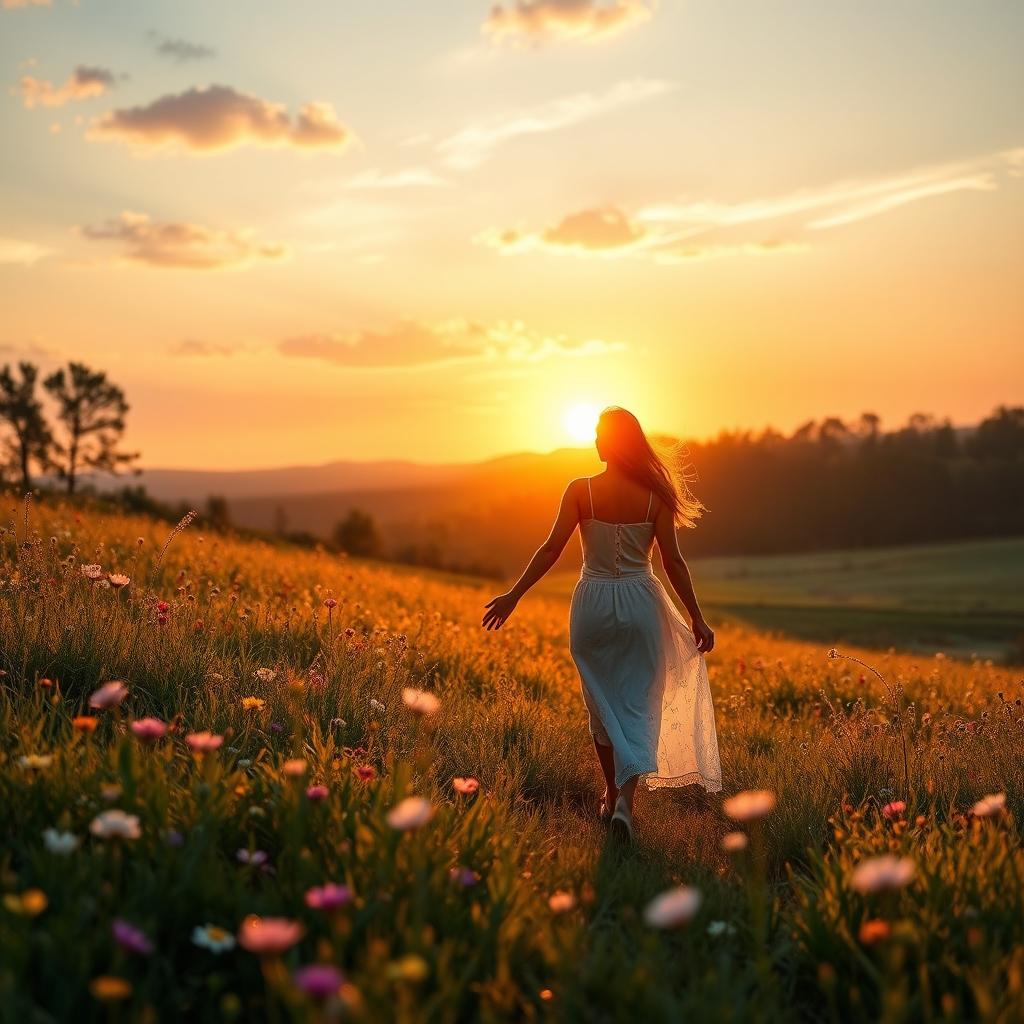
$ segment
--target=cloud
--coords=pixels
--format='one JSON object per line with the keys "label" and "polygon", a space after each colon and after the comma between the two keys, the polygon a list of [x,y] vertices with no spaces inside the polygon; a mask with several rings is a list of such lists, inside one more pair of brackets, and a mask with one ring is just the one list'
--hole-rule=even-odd
{"label": "cloud", "polygon": [[63,85],[55,87],[52,82],[27,75],[20,79],[19,88],[25,107],[30,108],[37,106],[58,107],[73,101],[79,101],[103,95],[115,85],[116,79],[114,73],[103,68],[78,65]]}
{"label": "cloud", "polygon": [[196,43],[180,38],[164,37],[155,32],[149,32],[150,37],[156,42],[155,52],[159,55],[167,57],[179,63],[205,59],[216,55],[216,50],[206,45]]}
{"label": "cloud", "polygon": [[362,330],[345,333],[314,333],[287,338],[278,343],[278,351],[285,356],[314,359],[353,369],[372,370],[412,370],[443,367],[454,364],[487,362],[532,363],[555,357],[577,357],[598,355],[623,350],[623,345],[595,339],[576,341],[560,336],[548,336],[532,331],[519,321],[503,322],[487,325],[462,319],[455,319],[431,326],[406,319],[381,330]]}
{"label": "cloud", "polygon": [[498,42],[507,39],[514,42],[541,43],[557,40],[597,41],[620,33],[649,19],[653,12],[653,5],[643,0],[515,0],[506,4],[494,4],[483,25],[483,32]]}
{"label": "cloud", "polygon": [[188,223],[154,222],[145,214],[125,210],[120,217],[95,226],[86,226],[80,229],[82,235],[90,240],[119,242],[122,246],[124,259],[160,267],[208,270],[245,266],[259,260],[278,260],[288,255],[287,246],[274,243],[256,243],[250,230],[228,232]]}
{"label": "cloud", "polygon": [[395,172],[385,173],[374,170],[365,171],[348,180],[346,187],[352,189],[395,189],[413,187],[428,187],[447,186],[449,182],[428,168],[410,168]]}
{"label": "cloud", "polygon": [[833,183],[823,187],[730,203],[706,199],[651,205],[629,214],[614,206],[591,207],[570,214],[554,225],[538,231],[519,229],[489,229],[477,239],[504,252],[547,251],[606,257],[648,257],[660,263],[675,263],[737,255],[763,255],[799,252],[810,248],[814,232],[845,226],[930,197],[965,191],[992,191],[1000,187],[1000,181],[1024,178],[1024,148],[1013,148],[975,159],[925,167],[885,178]]}
{"label": "cloud", "polygon": [[591,120],[602,115],[666,93],[675,87],[672,82],[654,79],[635,79],[620,82],[602,93],[578,93],[523,110],[512,112],[494,120],[465,128],[439,143],[436,148],[445,165],[457,169],[469,169],[481,165],[499,145],[519,137],[549,132]]}
{"label": "cloud", "polygon": [[26,241],[17,239],[0,237],[0,264],[14,264],[26,266],[30,266],[52,253],[51,249]]}
{"label": "cloud", "polygon": [[251,144],[271,146],[290,146],[301,149],[342,149],[351,139],[351,132],[337,120],[332,104],[316,101],[305,104],[293,121],[284,106],[222,85],[191,88],[179,94],[166,95],[146,105],[111,111],[94,122],[89,138],[121,141],[140,149],[180,148],[198,153],[212,153]]}
{"label": "cloud", "polygon": [[231,356],[243,351],[243,347],[237,344],[212,342],[189,338],[171,344],[167,350],[170,355],[185,357],[200,357]]}
{"label": "cloud", "polygon": [[13,9],[31,7],[48,7],[52,5],[52,0],[2,0],[2,7],[5,9]]}

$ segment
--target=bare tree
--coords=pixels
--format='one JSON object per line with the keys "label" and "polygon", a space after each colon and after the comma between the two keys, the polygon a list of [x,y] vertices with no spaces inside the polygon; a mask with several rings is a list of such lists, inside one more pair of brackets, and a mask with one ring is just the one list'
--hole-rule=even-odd
{"label": "bare tree", "polygon": [[18,366],[20,379],[16,378],[9,365],[5,365],[0,373],[0,418],[9,426],[11,433],[4,442],[9,464],[20,473],[22,490],[29,491],[32,487],[32,468],[34,464],[44,471],[50,467],[53,438],[42,411],[42,406],[36,394],[38,368],[31,363],[21,362]]}
{"label": "bare tree", "polygon": [[83,364],[71,362],[66,369],[62,368],[45,379],[44,386],[57,403],[57,416],[65,429],[66,439],[55,444],[55,449],[60,458],[56,464],[59,475],[67,484],[68,493],[74,492],[79,473],[83,469],[99,470],[113,474],[139,457],[137,453],[122,452],[118,449],[125,427],[125,416],[129,408],[122,390],[108,380],[105,372],[92,370]]}

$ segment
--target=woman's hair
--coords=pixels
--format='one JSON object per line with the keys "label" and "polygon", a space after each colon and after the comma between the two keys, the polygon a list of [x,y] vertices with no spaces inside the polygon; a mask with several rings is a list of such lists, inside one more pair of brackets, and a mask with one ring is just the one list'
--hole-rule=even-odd
{"label": "woman's hair", "polygon": [[603,457],[631,479],[651,490],[671,509],[675,524],[693,528],[705,507],[691,492],[688,485],[696,478],[692,468],[686,461],[685,447],[680,442],[657,440],[657,449],[648,439],[635,416],[627,410],[616,406],[609,406],[601,412],[598,422],[598,431]]}

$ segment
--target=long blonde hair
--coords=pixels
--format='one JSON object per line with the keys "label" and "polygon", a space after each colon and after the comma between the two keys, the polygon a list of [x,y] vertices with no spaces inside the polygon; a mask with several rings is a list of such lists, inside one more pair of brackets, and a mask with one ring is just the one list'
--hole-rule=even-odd
{"label": "long blonde hair", "polygon": [[686,460],[686,447],[677,441],[659,438],[654,445],[648,438],[634,414],[619,406],[609,406],[600,413],[597,429],[604,458],[631,479],[654,492],[672,510],[674,524],[692,528],[704,510],[704,505],[690,492],[689,484],[697,479],[692,467]]}

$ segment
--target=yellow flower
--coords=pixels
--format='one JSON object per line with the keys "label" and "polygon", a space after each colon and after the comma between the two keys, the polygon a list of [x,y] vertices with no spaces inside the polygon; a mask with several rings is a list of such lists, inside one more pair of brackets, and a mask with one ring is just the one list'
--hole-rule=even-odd
{"label": "yellow flower", "polygon": [[252,696],[248,696],[241,699],[241,700],[243,710],[262,710],[265,705],[265,701],[258,697]]}
{"label": "yellow flower", "polygon": [[4,906],[10,912],[25,916],[32,917],[42,913],[48,907],[48,901],[45,893],[41,889],[33,888],[19,894],[6,894],[3,899]]}
{"label": "yellow flower", "polygon": [[429,966],[423,958],[415,954],[409,954],[390,964],[388,968],[388,976],[394,980],[421,981],[429,975]]}
{"label": "yellow flower", "polygon": [[116,1001],[125,999],[131,995],[132,989],[130,982],[120,976],[102,975],[92,979],[89,986],[90,991],[95,998],[101,1001]]}

